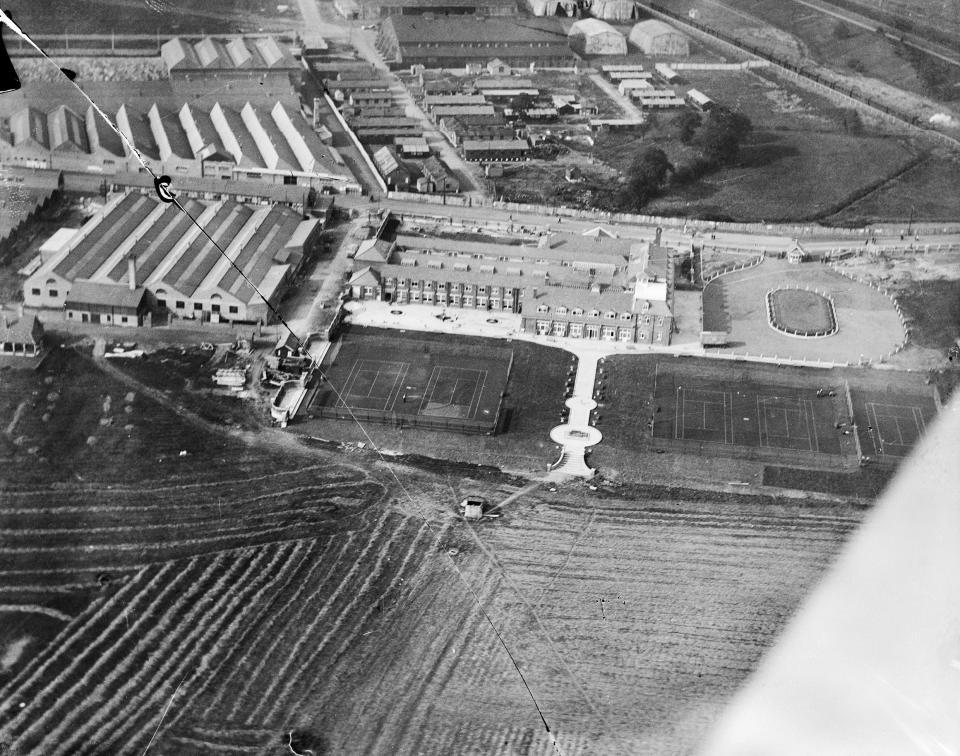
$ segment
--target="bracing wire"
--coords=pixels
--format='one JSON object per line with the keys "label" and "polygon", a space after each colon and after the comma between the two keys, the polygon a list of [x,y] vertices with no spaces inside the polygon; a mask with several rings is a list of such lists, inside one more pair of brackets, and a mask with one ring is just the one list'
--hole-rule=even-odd
{"label": "bracing wire", "polygon": [[[133,143],[99,106],[74,80],[73,76],[60,66],[25,32],[5,13],[0,9],[0,21],[34,48],[42,57],[61,71],[111,130],[115,132],[129,151],[153,178],[156,191],[162,201],[176,205],[191,221],[238,273],[264,303],[277,320],[293,338],[301,350],[306,354],[306,345],[283,318],[278,309],[258,288],[237,264],[190,213],[170,190],[171,177],[158,175],[149,165]],[[562,756],[562,751],[532,690],[515,658],[475,590],[467,580],[451,555],[446,554],[460,580],[470,593],[486,623],[490,626],[520,679],[535,708],[555,751]],[[431,527],[428,517],[345,400],[341,392],[327,378],[317,366],[319,377],[328,384],[379,458],[408,501],[412,504],[425,524]]]}

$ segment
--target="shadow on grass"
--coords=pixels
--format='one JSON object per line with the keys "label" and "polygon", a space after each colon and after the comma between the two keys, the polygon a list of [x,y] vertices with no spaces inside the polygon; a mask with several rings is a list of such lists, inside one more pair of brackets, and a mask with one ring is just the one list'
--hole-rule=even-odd
{"label": "shadow on grass", "polygon": [[786,142],[782,137],[766,133],[759,135],[764,141],[757,141],[743,145],[737,167],[744,168],[757,168],[767,166],[789,157],[796,157],[801,154],[799,149],[795,146]]}

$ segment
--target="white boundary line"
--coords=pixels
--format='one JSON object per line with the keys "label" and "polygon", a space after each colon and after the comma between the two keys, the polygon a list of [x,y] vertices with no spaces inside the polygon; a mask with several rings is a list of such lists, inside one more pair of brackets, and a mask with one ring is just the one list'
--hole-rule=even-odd
{"label": "white boundary line", "polygon": [[819,443],[816,431],[817,430],[816,419],[812,400],[803,400],[805,407],[804,417],[806,424],[809,444],[813,452],[820,454]]}
{"label": "white boundary line", "polygon": [[433,388],[439,379],[439,372],[443,368],[440,366],[434,366],[423,392],[417,414],[419,415],[424,414],[424,410],[428,401],[428,397],[432,396]]}
{"label": "white boundary line", "polygon": [[[477,374],[482,374],[482,379],[475,384],[475,388],[469,405],[468,406],[468,417],[465,419],[474,419],[479,409],[479,403],[482,397],[483,391],[488,374],[488,370],[476,370]],[[476,407],[474,407],[474,402],[476,402]]]}
{"label": "white boundary line", "polygon": [[337,406],[347,407],[348,406],[345,400],[347,396],[352,394],[351,390],[355,379],[355,374],[360,368],[360,366],[363,361],[362,359],[355,359],[354,363],[340,392]]}
{"label": "white boundary line", "polygon": [[406,376],[409,371],[410,363],[395,363],[403,365],[398,372],[392,388],[388,394],[384,406],[384,411],[392,411],[395,406],[396,400],[400,393]]}

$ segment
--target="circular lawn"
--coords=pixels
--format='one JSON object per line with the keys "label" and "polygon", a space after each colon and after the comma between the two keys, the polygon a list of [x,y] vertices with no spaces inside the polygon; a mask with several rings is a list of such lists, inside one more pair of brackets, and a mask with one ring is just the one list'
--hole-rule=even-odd
{"label": "circular lawn", "polygon": [[775,329],[791,335],[809,337],[819,337],[831,335],[837,331],[838,326],[833,304],[829,298],[813,291],[798,289],[782,288],[771,291],[767,294],[769,321]]}

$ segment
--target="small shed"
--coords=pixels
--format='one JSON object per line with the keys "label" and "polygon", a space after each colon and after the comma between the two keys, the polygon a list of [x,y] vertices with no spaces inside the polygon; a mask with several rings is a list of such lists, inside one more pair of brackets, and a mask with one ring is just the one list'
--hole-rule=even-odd
{"label": "small shed", "polygon": [[464,519],[476,521],[482,519],[485,502],[483,498],[476,496],[468,496],[461,502],[460,506],[463,511]]}
{"label": "small shed", "polygon": [[791,264],[799,264],[803,262],[807,259],[807,253],[799,243],[794,242],[794,245],[787,251],[787,261]]}
{"label": "small shed", "polygon": [[43,335],[43,329],[36,315],[24,316],[21,307],[13,314],[4,308],[0,317],[0,355],[11,355],[29,357],[34,357],[42,351]]}
{"label": "small shed", "polygon": [[488,74],[495,76],[511,75],[511,67],[499,58],[494,58],[486,64],[486,70]]}
{"label": "small shed", "polygon": [[142,327],[151,315],[150,296],[142,286],[113,284],[88,281],[75,281],[66,298],[65,306],[67,319],[77,322],[128,327]]}

